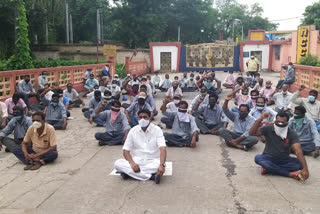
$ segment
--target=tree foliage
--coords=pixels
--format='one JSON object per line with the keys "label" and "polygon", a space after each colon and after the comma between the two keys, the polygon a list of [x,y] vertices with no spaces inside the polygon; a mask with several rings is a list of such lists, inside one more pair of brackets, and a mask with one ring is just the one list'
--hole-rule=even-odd
{"label": "tree foliage", "polygon": [[304,25],[315,25],[317,29],[320,29],[320,2],[317,2],[313,4],[307,7],[306,7],[305,11],[303,15],[304,15],[303,22]]}
{"label": "tree foliage", "polygon": [[[209,0],[20,0],[25,2],[26,14],[29,25],[29,39],[33,45],[37,39],[38,43],[42,44],[46,42],[46,25],[49,33],[49,43],[66,43],[65,1],[69,4],[69,12],[72,16],[74,41],[76,43],[95,43],[97,38],[96,12],[99,8],[103,18],[104,28],[104,40],[110,40],[116,43],[123,44],[130,48],[137,48],[148,47],[149,42],[158,42],[177,41],[178,35],[179,26],[181,30],[181,41],[185,44],[192,44],[206,42],[213,42],[219,38],[219,31],[222,30],[224,34],[224,38],[233,36],[233,27],[236,36],[241,36],[241,24],[234,24],[234,19],[239,19],[243,25],[245,37],[250,29],[276,30],[277,25],[262,17],[263,9],[259,4],[254,4],[250,7],[246,5],[240,4],[235,0],[216,0],[218,1]],[[6,58],[14,52],[9,52],[14,49],[14,32],[15,12],[17,9],[15,2],[0,1],[0,28],[5,30],[0,30],[0,59]]]}

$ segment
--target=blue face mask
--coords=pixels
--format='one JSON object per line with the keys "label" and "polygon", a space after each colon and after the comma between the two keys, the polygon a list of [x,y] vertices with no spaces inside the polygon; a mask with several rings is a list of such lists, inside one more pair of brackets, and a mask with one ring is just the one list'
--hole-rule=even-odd
{"label": "blue face mask", "polygon": [[57,106],[59,103],[60,102],[53,101],[51,102],[53,106]]}
{"label": "blue face mask", "polygon": [[213,86],[212,82],[205,82],[204,85],[207,89],[210,89],[212,86],[213,88]]}
{"label": "blue face mask", "polygon": [[18,116],[14,116],[14,118],[17,120],[19,120],[23,117],[20,115],[16,115]]}
{"label": "blue face mask", "polygon": [[313,96],[308,96],[308,101],[313,103],[314,101],[315,103],[315,97]]}

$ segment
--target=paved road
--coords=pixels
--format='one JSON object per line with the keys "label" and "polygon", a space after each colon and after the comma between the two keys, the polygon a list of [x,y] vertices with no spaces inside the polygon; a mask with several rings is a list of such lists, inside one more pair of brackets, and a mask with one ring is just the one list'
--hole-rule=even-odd
{"label": "paved road", "polygon": [[[150,181],[142,182],[131,180],[124,181],[118,176],[109,176],[115,160],[122,157],[121,147],[98,147],[93,134],[104,129],[91,125],[82,117],[80,109],[74,109],[71,114],[76,118],[69,122],[68,130],[57,132],[59,152],[59,157],[55,163],[46,166],[37,171],[23,171],[23,165],[16,160],[13,156],[2,151],[0,153],[0,213],[6,214],[17,213],[43,213],[48,214],[55,213],[108,213],[235,213],[320,213],[319,193],[320,189],[320,179],[318,175],[320,171],[319,161],[307,156],[311,176],[308,181],[302,182],[276,176],[260,176],[260,169],[253,161],[255,155],[262,152],[264,146],[261,142],[249,152],[245,152],[228,148],[217,136],[200,136],[200,141],[196,149],[184,148],[168,148],[168,161],[173,161],[173,175],[162,178],[160,186]],[[263,76],[267,79],[278,79],[278,75],[273,73]],[[159,109],[161,101],[159,93],[156,100]],[[186,96],[186,100],[191,100],[195,93]],[[218,77],[222,79],[225,74],[219,72]],[[225,96],[229,91],[225,90],[221,97]],[[158,117],[155,123],[160,122]]]}

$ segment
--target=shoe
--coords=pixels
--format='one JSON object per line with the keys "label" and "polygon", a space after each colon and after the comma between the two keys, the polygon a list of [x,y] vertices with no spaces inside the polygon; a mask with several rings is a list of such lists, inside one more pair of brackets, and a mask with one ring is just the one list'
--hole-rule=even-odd
{"label": "shoe", "polygon": [[26,166],[25,165],[24,170],[30,170],[33,166],[33,164],[30,164]]}
{"label": "shoe", "polygon": [[127,180],[129,177],[130,176],[122,172],[120,172],[120,176],[121,176],[123,180]]}
{"label": "shoe", "polygon": [[99,141],[98,144],[100,146],[104,146],[109,144],[107,142]]}
{"label": "shoe", "polygon": [[154,180],[155,184],[159,184],[160,182],[160,176],[156,175],[155,174],[155,179]]}
{"label": "shoe", "polygon": [[11,153],[11,151],[7,148],[5,148],[5,152],[7,153]]}
{"label": "shoe", "polygon": [[262,167],[261,170],[261,175],[264,175],[268,173],[266,169]]}
{"label": "shoe", "polygon": [[33,171],[35,170],[37,170],[43,165],[41,163],[37,162],[33,164],[33,166],[29,169]]}

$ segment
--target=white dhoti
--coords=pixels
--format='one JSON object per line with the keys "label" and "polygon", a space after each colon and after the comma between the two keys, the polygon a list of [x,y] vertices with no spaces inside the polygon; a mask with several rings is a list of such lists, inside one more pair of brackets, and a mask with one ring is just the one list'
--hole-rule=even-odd
{"label": "white dhoti", "polygon": [[159,167],[160,163],[160,159],[143,159],[135,157],[133,157],[134,162],[138,165],[139,165],[140,171],[139,173],[134,172],[130,165],[128,161],[124,159],[119,159],[115,162],[114,166],[117,171],[118,172],[122,172],[126,174],[135,179],[143,181],[148,180],[150,179],[153,173],[156,173]]}

